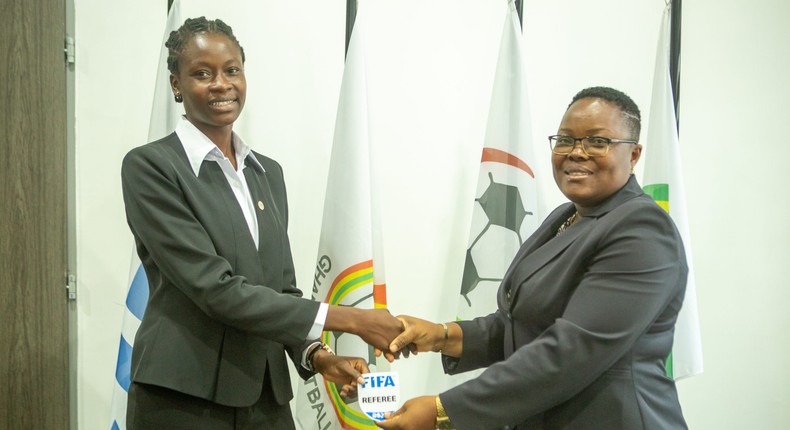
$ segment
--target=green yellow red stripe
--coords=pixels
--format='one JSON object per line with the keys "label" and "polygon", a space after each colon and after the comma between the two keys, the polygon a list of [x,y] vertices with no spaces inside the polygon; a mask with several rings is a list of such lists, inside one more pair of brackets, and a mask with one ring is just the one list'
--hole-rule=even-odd
{"label": "green yellow red stripe", "polygon": [[329,304],[339,304],[342,298],[352,291],[373,281],[373,263],[371,259],[351,266],[340,273],[334,280],[327,293],[325,301]]}
{"label": "green yellow red stripe", "polygon": [[371,419],[364,414],[346,405],[336,388],[335,384],[329,382],[324,380],[325,387],[330,396],[333,407],[338,418],[342,428],[348,430],[376,430],[378,428]]}
{"label": "green yellow red stripe", "polygon": [[[347,295],[360,288],[373,284],[373,265],[372,259],[355,264],[349,267],[336,276],[326,295],[325,302],[332,305],[340,304]],[[325,380],[324,384],[337,417],[342,428],[348,430],[374,430],[378,428],[371,419],[364,414],[348,406],[338,392],[336,385]],[[374,308],[386,307],[386,289],[385,284],[374,284],[373,288]],[[331,332],[326,331],[321,335],[324,343],[331,344]]]}

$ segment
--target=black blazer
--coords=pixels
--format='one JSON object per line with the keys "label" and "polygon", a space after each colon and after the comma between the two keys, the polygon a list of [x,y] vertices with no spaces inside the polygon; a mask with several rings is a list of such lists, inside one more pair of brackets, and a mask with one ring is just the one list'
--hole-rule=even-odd
{"label": "black blazer", "polygon": [[622,189],[556,238],[557,228],[576,210],[571,203],[559,206],[521,247],[507,272],[498,293],[498,310],[491,315],[460,323],[463,330],[463,353],[459,360],[442,357],[447,373],[456,373],[490,365],[481,376],[440,395],[451,420],[460,429],[488,429],[517,424],[519,429],[554,429],[661,430],[686,428],[673,380],[665,375],[665,361],[671,350],[675,324],[684,295],[688,270],[681,237],[668,214],[643,192],[633,176]]}
{"label": "black blazer", "polygon": [[248,157],[256,157],[265,171],[248,160],[244,172],[254,202],[259,229],[259,245],[256,249],[242,212],[219,165],[213,161],[204,161],[196,178],[178,136],[174,134],[130,151],[123,160],[122,173],[123,194],[128,222],[150,285],[149,301],[134,343],[131,368],[131,381],[161,386],[228,406],[240,407],[253,405],[261,395],[265,371],[269,366],[274,395],[279,404],[286,404],[293,396],[284,351],[289,352],[303,378],[310,376],[299,364],[299,353],[306,344],[305,338],[316,316],[319,304],[302,298],[295,284],[294,269],[287,232],[288,210],[282,168],[274,160],[253,152]]}

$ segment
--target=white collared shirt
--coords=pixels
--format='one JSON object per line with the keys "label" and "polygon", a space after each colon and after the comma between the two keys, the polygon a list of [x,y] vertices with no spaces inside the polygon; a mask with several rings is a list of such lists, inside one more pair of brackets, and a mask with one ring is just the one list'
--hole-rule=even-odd
{"label": "white collared shirt", "polygon": [[[193,171],[198,177],[201,164],[205,161],[214,161],[218,163],[224,174],[242,211],[252,238],[257,249],[259,245],[259,229],[255,212],[255,207],[245,177],[243,169],[251,150],[235,132],[232,133],[232,141],[238,170],[234,169],[230,161],[211,140],[183,116],[175,128],[175,130],[184,148]],[[263,171],[263,167],[258,161],[255,156],[248,158]]]}
{"label": "white collared shirt", "polygon": [[[181,142],[195,176],[199,176],[200,167],[204,161],[214,161],[219,164],[225,176],[244,215],[251,236],[257,249],[259,245],[259,228],[255,211],[255,206],[243,171],[252,149],[233,131],[232,138],[238,170],[234,169],[230,161],[209,138],[194,126],[186,117],[182,116],[176,127],[175,132]],[[319,338],[322,332],[328,309],[327,303],[321,303],[315,320],[306,338],[307,340]],[[265,172],[263,167],[254,155],[248,159]],[[304,350],[302,362],[304,366],[307,349]]]}

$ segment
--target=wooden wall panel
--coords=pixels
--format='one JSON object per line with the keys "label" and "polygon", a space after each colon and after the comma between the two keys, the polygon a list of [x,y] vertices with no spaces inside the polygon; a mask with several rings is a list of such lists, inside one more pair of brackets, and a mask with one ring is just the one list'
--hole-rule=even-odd
{"label": "wooden wall panel", "polygon": [[2,136],[0,146],[0,429],[68,429],[69,421],[67,301],[64,289],[67,251],[66,234],[67,199],[66,172],[66,74],[63,52],[66,19],[64,0],[3,0],[0,6],[0,53],[2,76],[0,80],[0,129]]}

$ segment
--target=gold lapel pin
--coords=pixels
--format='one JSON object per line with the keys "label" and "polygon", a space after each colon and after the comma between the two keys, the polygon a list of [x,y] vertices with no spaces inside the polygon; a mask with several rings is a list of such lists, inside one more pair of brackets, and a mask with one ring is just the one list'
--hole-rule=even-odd
{"label": "gold lapel pin", "polygon": [[264,204],[263,202],[259,200],[257,204],[260,210],[264,210]]}

